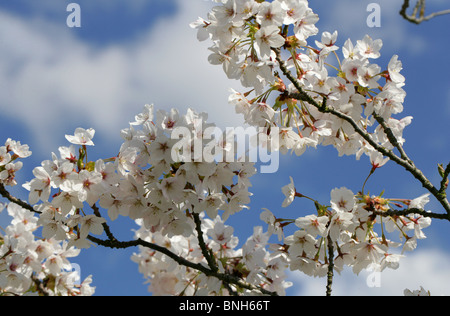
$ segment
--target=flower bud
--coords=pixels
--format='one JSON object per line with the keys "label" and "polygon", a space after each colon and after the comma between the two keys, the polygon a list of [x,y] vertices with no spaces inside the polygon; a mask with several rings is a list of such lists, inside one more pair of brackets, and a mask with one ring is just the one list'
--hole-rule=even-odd
{"label": "flower bud", "polygon": [[445,176],[445,170],[442,164],[438,164],[438,171],[441,177],[444,178]]}

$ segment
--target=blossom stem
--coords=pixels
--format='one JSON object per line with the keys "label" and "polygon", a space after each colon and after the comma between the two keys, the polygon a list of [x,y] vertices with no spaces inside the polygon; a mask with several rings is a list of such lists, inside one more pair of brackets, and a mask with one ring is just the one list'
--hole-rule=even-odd
{"label": "blossom stem", "polygon": [[325,63],[325,65],[329,66],[331,68],[335,69],[337,71],[341,70],[336,67],[328,63]]}
{"label": "blossom stem", "polygon": [[341,62],[336,52],[337,51],[333,51],[334,54],[336,58],[339,65],[339,69],[336,70],[340,71],[342,70]]}
{"label": "blossom stem", "polygon": [[296,192],[295,195],[295,197],[301,198],[305,198],[313,202],[318,212],[319,214],[320,212],[321,206],[319,202],[316,200],[310,197],[300,193]]}
{"label": "blossom stem", "polygon": [[362,187],[361,192],[363,196],[364,194],[365,186],[367,182],[376,169],[374,168],[372,168],[369,174],[365,180]]}

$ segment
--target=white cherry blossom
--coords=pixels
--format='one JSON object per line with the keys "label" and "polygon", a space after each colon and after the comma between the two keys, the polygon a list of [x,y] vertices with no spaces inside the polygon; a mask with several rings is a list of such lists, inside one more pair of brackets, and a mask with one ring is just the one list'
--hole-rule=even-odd
{"label": "white cherry blossom", "polygon": [[77,145],[81,145],[94,146],[94,144],[92,140],[95,134],[95,130],[91,128],[87,129],[87,130],[83,128],[77,128],[75,131],[74,135],[66,135],[66,139],[71,143]]}

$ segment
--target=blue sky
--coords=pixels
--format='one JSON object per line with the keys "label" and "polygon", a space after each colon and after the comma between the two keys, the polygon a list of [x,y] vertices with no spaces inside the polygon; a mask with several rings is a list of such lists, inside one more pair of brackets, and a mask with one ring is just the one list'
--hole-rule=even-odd
{"label": "blue sky", "polygon": [[[27,160],[18,181],[30,181],[32,169],[66,143],[64,135],[73,133],[76,127],[94,128],[97,132],[94,140],[96,147],[90,152],[91,158],[115,156],[121,143],[119,133],[147,103],[154,103],[156,108],[169,109],[175,106],[184,112],[188,107],[209,113],[210,120],[220,126],[241,126],[242,118],[235,114],[227,102],[229,87],[239,89],[238,82],[227,80],[220,67],[208,65],[208,43],[197,43],[195,31],[187,25],[199,16],[206,17],[212,2],[201,0],[80,0],[82,28],[66,27],[66,5],[72,1],[48,0],[0,1],[0,133],[2,140],[10,137],[30,145],[34,155]],[[403,20],[398,14],[402,1],[383,0],[377,1],[381,8],[381,28],[369,28],[366,23],[368,4],[375,1],[325,0],[309,5],[320,16],[319,31],[339,31],[338,44],[342,45],[348,37],[355,42],[366,34],[383,40],[382,58],[376,61],[382,67],[386,66],[393,54],[397,54],[403,63],[407,95],[403,116],[414,116],[413,122],[405,131],[405,148],[418,167],[436,184],[439,180],[436,165],[450,162],[449,130],[450,110],[450,65],[448,61],[450,16],[443,16],[417,26]],[[259,212],[264,206],[281,217],[298,217],[313,213],[313,206],[303,201],[296,201],[291,207],[283,209],[281,187],[289,182],[289,175],[293,176],[298,191],[327,203],[330,191],[336,187],[345,186],[357,192],[371,168],[366,158],[356,162],[354,157],[339,157],[333,148],[319,148],[300,157],[290,156],[281,157],[279,171],[273,174],[261,174],[253,177],[251,209],[243,212],[232,222],[242,243],[252,232],[252,226],[238,223],[249,222],[259,225]],[[428,238],[419,243],[418,249],[404,260],[399,272],[383,274],[380,288],[367,288],[364,275],[357,278],[345,273],[335,281],[335,294],[402,294],[404,287],[416,288],[423,285],[438,294],[450,294],[448,269],[450,254],[447,232],[450,223],[434,221],[431,227],[425,230]],[[95,247],[83,252],[74,262],[80,264],[83,278],[92,273],[98,295],[147,295],[147,288],[135,265],[129,258],[136,249],[118,251]],[[413,178],[398,166],[390,163],[373,175],[366,187],[375,194],[385,190],[388,197],[414,198],[426,192]],[[295,285],[288,294],[324,294],[325,279],[309,279],[294,275]],[[117,235],[125,240],[132,238],[133,223],[122,218],[111,225]],[[434,1],[427,6],[429,11],[447,9],[445,1]],[[12,191],[18,196],[26,199],[26,192],[19,186]],[[441,209],[433,201],[427,206],[437,212]],[[0,217],[3,226],[7,219],[4,212]]]}

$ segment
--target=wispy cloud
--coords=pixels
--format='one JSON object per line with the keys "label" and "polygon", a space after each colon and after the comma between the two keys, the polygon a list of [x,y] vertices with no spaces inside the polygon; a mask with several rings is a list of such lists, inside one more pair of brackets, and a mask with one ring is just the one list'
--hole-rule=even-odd
{"label": "wispy cloud", "polygon": [[[0,36],[2,43],[0,50],[0,100],[1,120],[12,118],[19,121],[31,131],[42,150],[56,150],[50,144],[54,144],[59,134],[70,133],[78,126],[95,128],[104,140],[118,139],[120,129],[124,128],[147,103],[154,103],[157,108],[178,108],[183,112],[187,107],[209,112],[210,120],[222,126],[239,126],[241,118],[235,114],[227,103],[228,88],[234,84],[228,80],[219,67],[209,65],[207,59],[208,54],[205,43],[197,43],[195,31],[189,28],[189,23],[202,13],[206,14],[210,4],[200,1],[189,2],[177,0],[179,9],[175,15],[161,19],[155,25],[144,31],[131,42],[98,48],[74,36],[72,30],[58,23],[28,18],[0,11]],[[7,132],[12,136],[20,132],[21,126]]]}

